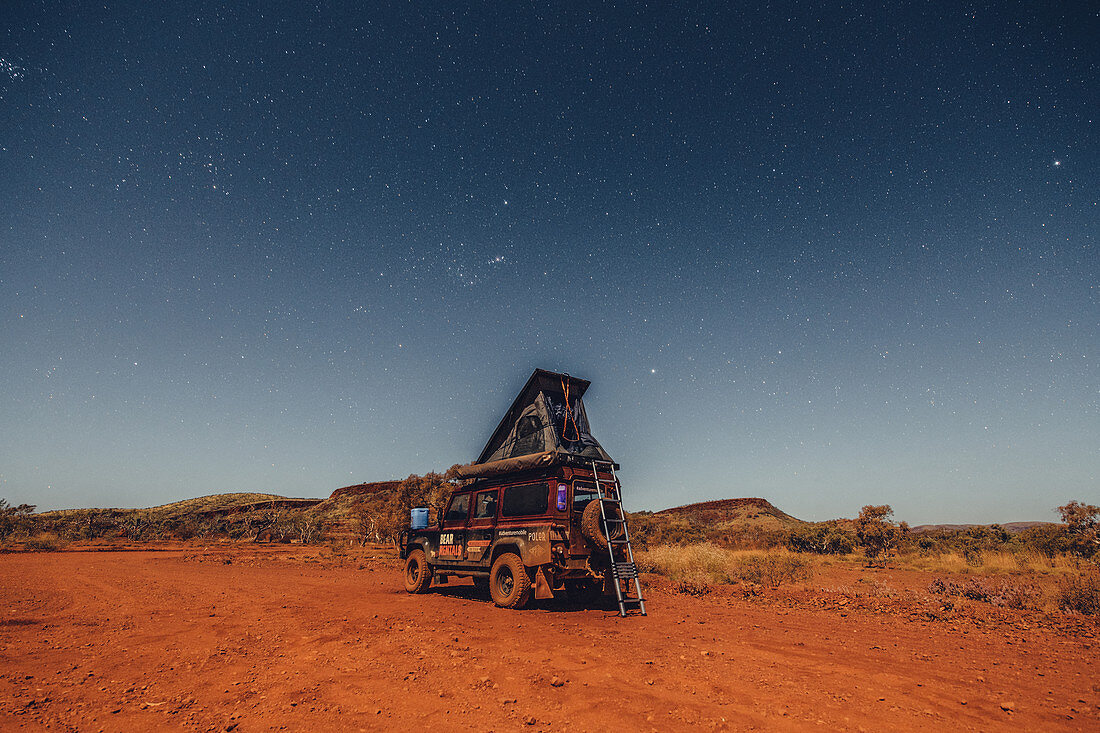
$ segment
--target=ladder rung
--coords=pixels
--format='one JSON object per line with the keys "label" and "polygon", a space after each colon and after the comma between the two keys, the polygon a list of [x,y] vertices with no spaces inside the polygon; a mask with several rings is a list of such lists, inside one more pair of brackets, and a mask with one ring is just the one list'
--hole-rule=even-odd
{"label": "ladder rung", "polygon": [[636,565],[633,563],[615,563],[613,567],[613,574],[616,579],[632,579],[638,576]]}

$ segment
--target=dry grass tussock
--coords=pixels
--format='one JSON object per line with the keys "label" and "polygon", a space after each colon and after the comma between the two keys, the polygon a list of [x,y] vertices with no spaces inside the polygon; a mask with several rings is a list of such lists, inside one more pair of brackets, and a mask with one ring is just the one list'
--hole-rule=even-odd
{"label": "dry grass tussock", "polygon": [[1043,603],[1043,591],[1033,583],[1001,579],[997,580],[971,577],[963,581],[957,581],[947,578],[937,578],[929,585],[928,590],[931,594],[950,597],[960,597],[991,604],[995,606],[1022,610],[1039,609]]}
{"label": "dry grass tussock", "polygon": [[996,606],[1022,610],[1061,611],[1086,615],[1100,615],[1100,568],[1090,564],[1082,569],[1057,576],[1054,583],[1040,583],[1041,579],[1050,577],[1037,574],[995,578],[978,576],[942,577],[934,579],[927,589],[930,594],[951,598],[963,598]]}
{"label": "dry grass tussock", "polygon": [[1100,615],[1100,567],[1093,566],[1076,575],[1068,576],[1060,580],[1056,592],[1056,603],[1061,610],[1079,613],[1087,615]]}
{"label": "dry grass tussock", "polygon": [[763,551],[739,551],[726,549],[710,543],[703,543],[686,546],[662,545],[637,553],[636,558],[639,568],[644,572],[650,572],[665,576],[675,583],[681,592],[693,595],[706,594],[709,585],[718,584],[749,583],[773,588],[798,580],[807,580],[813,575],[813,559],[783,550]]}
{"label": "dry grass tussock", "polygon": [[912,569],[936,573],[989,575],[1008,574],[1068,575],[1078,572],[1078,562],[1065,555],[1052,558],[1033,551],[1010,552],[1002,551],[987,551],[964,554],[957,552],[926,554],[902,554],[893,559],[893,564]]}
{"label": "dry grass tussock", "polygon": [[68,542],[53,533],[41,532],[28,537],[24,542],[24,548],[28,550],[42,552],[51,552],[60,550],[67,546]]}

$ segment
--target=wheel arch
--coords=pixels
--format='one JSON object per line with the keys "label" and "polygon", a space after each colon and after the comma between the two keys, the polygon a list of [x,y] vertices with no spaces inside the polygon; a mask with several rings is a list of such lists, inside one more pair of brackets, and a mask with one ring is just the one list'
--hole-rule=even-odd
{"label": "wheel arch", "polygon": [[493,545],[491,552],[489,565],[492,566],[500,555],[510,552],[519,556],[522,562],[524,555],[523,548],[518,540],[510,538],[505,541],[499,541]]}
{"label": "wheel arch", "polygon": [[408,555],[414,550],[419,549],[423,551],[427,560],[431,564],[433,561],[433,554],[431,550],[430,543],[425,539],[419,537],[408,542],[402,549],[402,559],[407,559]]}

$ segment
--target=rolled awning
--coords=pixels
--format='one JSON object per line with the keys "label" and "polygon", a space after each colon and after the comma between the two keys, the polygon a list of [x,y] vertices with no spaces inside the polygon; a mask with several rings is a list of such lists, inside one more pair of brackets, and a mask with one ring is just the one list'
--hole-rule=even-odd
{"label": "rolled awning", "polygon": [[566,455],[557,451],[546,451],[546,452],[530,454],[484,463],[463,465],[456,470],[456,476],[463,479],[493,476],[525,470],[554,465],[561,462],[561,457]]}
{"label": "rolled awning", "polygon": [[[476,463],[464,465],[455,469],[455,476],[460,479],[471,479],[495,476],[527,470],[558,465],[567,465],[590,468],[593,459],[562,451],[548,451],[539,453],[530,454],[484,463]],[[610,462],[614,469],[618,470],[620,466],[616,463]]]}

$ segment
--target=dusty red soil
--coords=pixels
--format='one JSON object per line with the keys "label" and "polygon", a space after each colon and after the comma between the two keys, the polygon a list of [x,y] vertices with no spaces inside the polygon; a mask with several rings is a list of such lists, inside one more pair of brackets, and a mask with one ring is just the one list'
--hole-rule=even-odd
{"label": "dusty red soil", "polygon": [[748,599],[734,591],[696,598],[651,586],[648,617],[620,619],[615,612],[547,600],[521,612],[496,609],[463,581],[417,597],[404,593],[396,560],[333,557],[316,549],[255,549],[251,547],[0,555],[0,730],[410,730],[416,728],[497,730],[672,730],[689,726],[720,730],[1100,730],[1100,693],[1096,621],[953,608],[888,589],[926,582],[919,577],[880,574],[860,592],[858,571],[836,569],[837,578],[815,578],[822,591],[773,591]]}

